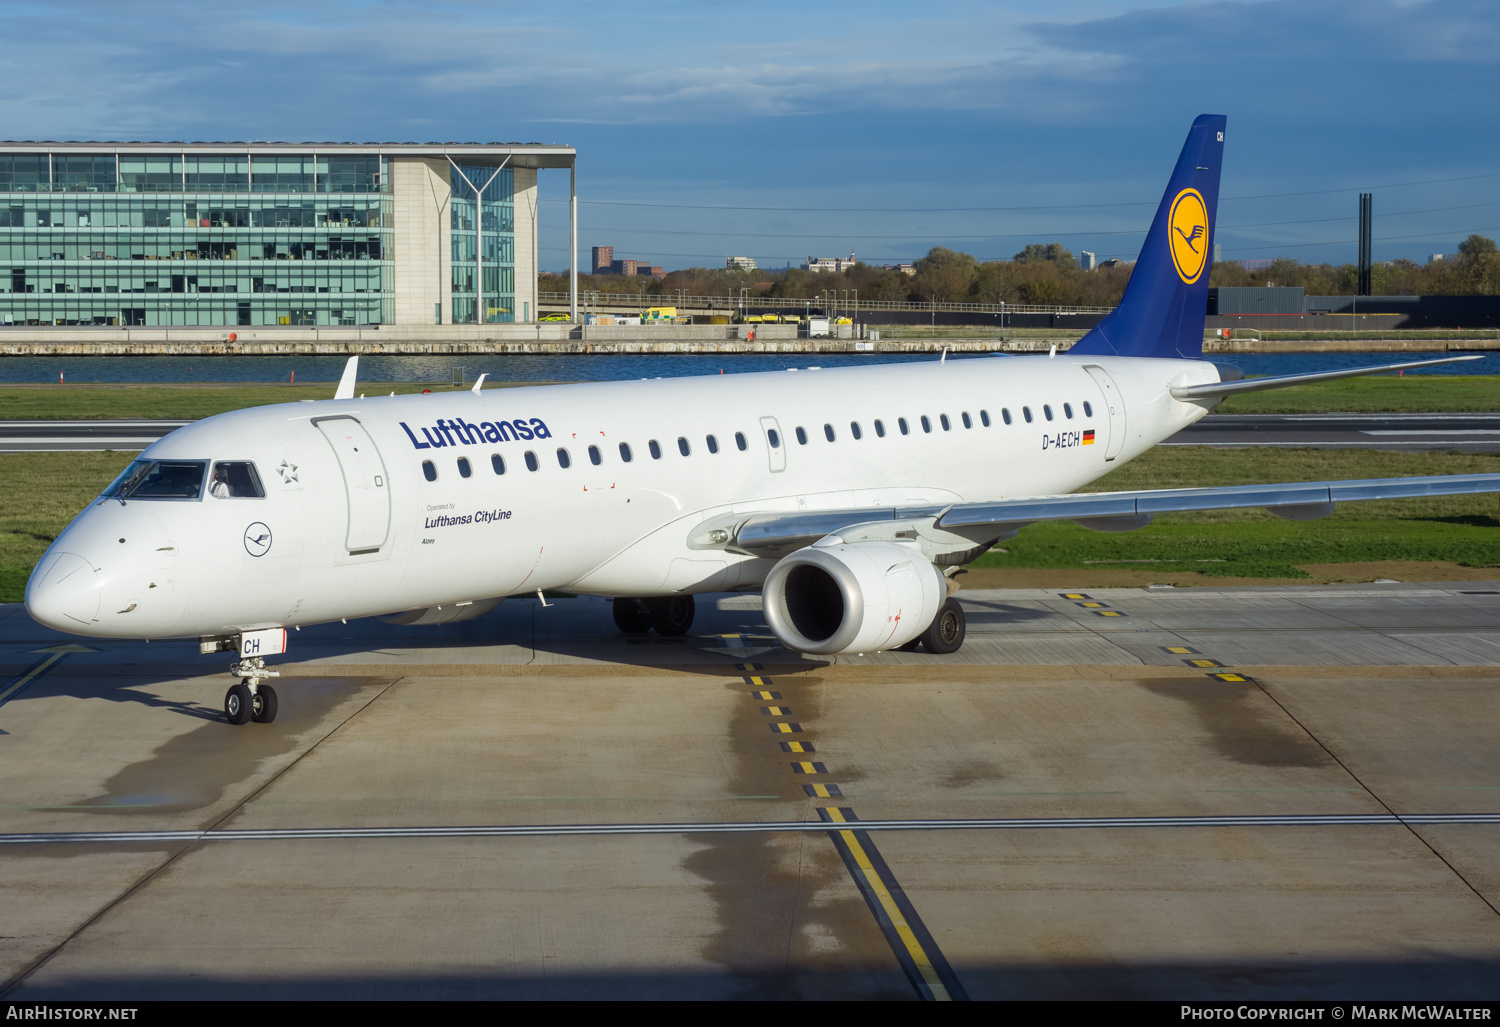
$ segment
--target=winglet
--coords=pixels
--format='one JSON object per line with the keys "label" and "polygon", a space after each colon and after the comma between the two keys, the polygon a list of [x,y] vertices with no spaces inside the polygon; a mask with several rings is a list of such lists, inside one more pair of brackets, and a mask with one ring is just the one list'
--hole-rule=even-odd
{"label": "winglet", "polygon": [[341,379],[334,397],[335,400],[348,400],[354,398],[354,390],[356,383],[359,356],[355,355],[350,357],[342,374]]}
{"label": "winglet", "polygon": [[481,373],[470,391],[477,393],[481,392],[482,385],[488,373]]}

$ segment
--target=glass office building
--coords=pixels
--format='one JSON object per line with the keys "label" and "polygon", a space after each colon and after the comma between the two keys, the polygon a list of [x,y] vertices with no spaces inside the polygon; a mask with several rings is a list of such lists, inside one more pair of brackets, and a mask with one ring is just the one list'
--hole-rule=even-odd
{"label": "glass office building", "polygon": [[[535,192],[538,167],[572,167],[572,148],[491,144],[178,144],[0,143],[0,325],[180,326],[339,325],[504,323],[535,317]],[[528,217],[517,219],[518,192]]]}

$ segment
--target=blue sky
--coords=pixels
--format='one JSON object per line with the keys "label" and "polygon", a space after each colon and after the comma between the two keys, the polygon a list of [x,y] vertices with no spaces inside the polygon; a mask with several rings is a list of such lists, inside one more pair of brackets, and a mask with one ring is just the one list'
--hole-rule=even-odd
{"label": "blue sky", "polygon": [[[754,255],[764,267],[853,251],[874,263],[911,259],[940,244],[992,259],[1053,239],[1106,256],[1133,257],[1192,117],[1209,111],[1229,116],[1219,238],[1226,258],[1288,256],[1307,262],[1354,260],[1356,193],[1374,190],[1376,259],[1448,253],[1472,230],[1500,236],[1500,142],[1495,131],[1500,15],[1481,0],[1244,0],[1188,4],[1066,0],[1049,3],[737,3],[660,0],[656,3],[288,2],[13,0],[1,6],[0,136],[16,139],[82,139],[528,141],[571,143],[580,149],[581,250],[596,243],[670,267],[719,266],[726,254]],[[566,205],[543,202],[542,266],[566,266]],[[566,172],[543,173],[543,201],[566,198]]]}

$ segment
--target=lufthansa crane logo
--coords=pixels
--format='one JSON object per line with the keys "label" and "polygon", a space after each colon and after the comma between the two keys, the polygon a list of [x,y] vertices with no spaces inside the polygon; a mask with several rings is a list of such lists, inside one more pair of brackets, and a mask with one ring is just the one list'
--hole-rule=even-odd
{"label": "lufthansa crane logo", "polygon": [[1198,280],[1207,265],[1208,249],[1208,222],[1205,202],[1196,189],[1188,188],[1181,191],[1173,200],[1169,220],[1169,245],[1173,261],[1181,280],[1188,285]]}
{"label": "lufthansa crane logo", "polygon": [[247,552],[253,557],[260,557],[265,555],[271,547],[272,541],[271,529],[265,524],[261,522],[254,522],[246,528],[244,535],[244,544]]}

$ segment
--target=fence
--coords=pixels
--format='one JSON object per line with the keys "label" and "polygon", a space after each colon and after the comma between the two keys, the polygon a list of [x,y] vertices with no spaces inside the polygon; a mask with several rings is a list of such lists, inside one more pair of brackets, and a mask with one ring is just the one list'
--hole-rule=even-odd
{"label": "fence", "polygon": [[[1106,314],[1113,308],[1105,306],[1073,306],[995,303],[919,302],[883,300],[861,300],[856,297],[838,297],[827,295],[814,299],[782,298],[758,296],[699,296],[682,294],[622,293],[590,290],[579,292],[580,309],[611,307],[642,309],[653,306],[674,306],[682,310],[731,312],[755,310],[798,310],[817,309],[836,316],[849,316],[874,311],[912,313],[965,313],[998,315],[1021,314]],[[538,291],[538,308],[568,308],[570,296],[567,292]]]}

